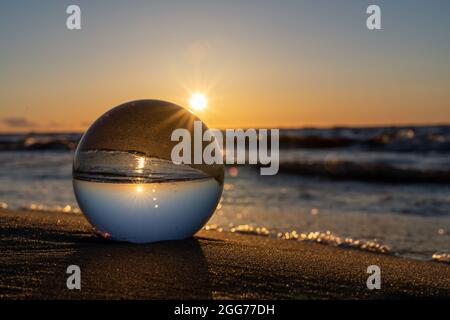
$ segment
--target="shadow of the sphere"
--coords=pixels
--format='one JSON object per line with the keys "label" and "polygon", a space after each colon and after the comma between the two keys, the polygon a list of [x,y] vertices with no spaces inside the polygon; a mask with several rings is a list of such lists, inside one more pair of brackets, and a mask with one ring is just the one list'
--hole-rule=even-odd
{"label": "shadow of the sphere", "polygon": [[170,241],[141,245],[108,241],[91,238],[83,241],[87,244],[77,248],[65,259],[68,264],[78,265],[81,270],[81,290],[62,290],[62,297],[81,299],[85,297],[93,298],[130,299],[211,299],[211,284],[206,260],[199,242],[194,238],[177,241]]}

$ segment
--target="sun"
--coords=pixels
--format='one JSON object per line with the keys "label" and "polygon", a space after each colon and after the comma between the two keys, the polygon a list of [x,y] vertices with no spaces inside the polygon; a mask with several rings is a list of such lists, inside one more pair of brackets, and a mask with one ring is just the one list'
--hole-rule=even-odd
{"label": "sun", "polygon": [[190,98],[189,103],[192,109],[196,111],[201,111],[205,109],[207,105],[207,98],[201,93],[194,93]]}

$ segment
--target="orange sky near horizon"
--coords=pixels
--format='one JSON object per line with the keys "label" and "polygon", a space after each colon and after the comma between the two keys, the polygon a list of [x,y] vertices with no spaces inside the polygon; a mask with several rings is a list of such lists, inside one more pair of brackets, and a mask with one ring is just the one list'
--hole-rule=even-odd
{"label": "orange sky near horizon", "polygon": [[[211,3],[197,0],[190,2],[157,1],[150,3],[133,0],[128,7],[122,3],[103,5],[87,1],[79,1],[83,14],[83,28],[77,32],[65,29],[65,4],[49,2],[42,4],[18,1],[15,5],[0,4],[0,41],[2,48],[0,59],[0,132],[59,131],[83,131],[97,118],[112,107],[131,100],[146,99],[162,99],[187,107],[192,92],[203,92],[208,100],[207,109],[195,113],[211,128],[259,128],[450,124],[450,36],[447,31],[450,23],[439,18],[446,12],[426,3],[406,2],[411,8],[406,12],[400,2],[394,3],[380,0],[383,10],[383,31],[368,31],[365,27],[365,2],[350,0],[340,5],[326,1],[285,1],[282,6],[275,1],[262,1],[256,4],[241,2]],[[415,25],[409,24],[414,17]]]}

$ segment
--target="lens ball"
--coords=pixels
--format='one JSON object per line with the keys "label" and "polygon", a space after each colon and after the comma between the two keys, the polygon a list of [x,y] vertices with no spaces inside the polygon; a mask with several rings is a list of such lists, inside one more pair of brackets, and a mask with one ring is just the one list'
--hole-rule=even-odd
{"label": "lens ball", "polygon": [[[167,240],[176,240],[191,237],[207,222],[213,213],[220,199],[223,187],[224,168],[222,164],[176,164],[171,159],[172,148],[179,142],[171,140],[172,132],[177,129],[186,129],[194,136],[194,121],[200,121],[193,113],[177,105],[159,100],[140,100],[130,102],[117,106],[104,114],[92,124],[83,136],[76,150],[73,167],[73,184],[76,198],[81,210],[97,232],[108,239],[138,243],[146,243]],[[203,124],[204,130],[208,128]]]}

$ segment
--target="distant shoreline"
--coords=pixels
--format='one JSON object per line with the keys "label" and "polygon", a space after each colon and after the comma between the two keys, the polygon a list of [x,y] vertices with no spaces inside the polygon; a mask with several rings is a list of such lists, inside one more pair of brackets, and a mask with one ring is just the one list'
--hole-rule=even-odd
{"label": "distant shoreline", "polygon": [[[87,222],[83,216],[64,213],[0,210],[0,231],[3,250],[0,260],[0,297],[8,299],[131,299],[219,299],[223,298],[238,299],[254,298],[259,299],[369,299],[449,298],[450,294],[450,266],[438,263],[412,260],[393,256],[293,241],[278,241],[270,238],[215,231],[200,231],[194,239],[141,245],[108,242],[93,235]],[[82,291],[71,291],[66,288],[66,267],[71,264],[78,264],[82,271]],[[368,290],[366,286],[368,265],[379,265],[382,273],[382,290]]]}

